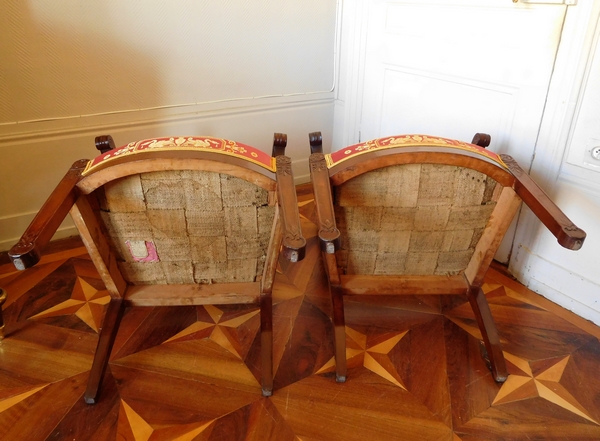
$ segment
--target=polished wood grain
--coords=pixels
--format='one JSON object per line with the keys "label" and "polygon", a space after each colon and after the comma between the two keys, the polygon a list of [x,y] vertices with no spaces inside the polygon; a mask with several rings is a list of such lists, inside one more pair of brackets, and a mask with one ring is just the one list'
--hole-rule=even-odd
{"label": "polished wood grain", "polygon": [[291,440],[445,440],[450,441],[511,440],[600,440],[600,383],[597,372],[600,361],[600,329],[523,287],[500,266],[493,264],[481,285],[496,321],[510,378],[502,385],[496,383],[480,355],[479,329],[465,296],[420,295],[396,297],[370,295],[345,298],[348,380],[341,384],[334,381],[332,308],[319,245],[311,188],[302,187],[298,196],[304,236],[307,240],[306,259],[296,264],[280,260],[273,288],[273,336],[274,394],[267,399],[260,394],[260,321],[258,305],[221,305],[125,308],[103,383],[103,393],[97,404],[89,407],[82,401],[98,336],[97,326],[110,297],[80,241],[70,241],[66,249],[54,242],[35,268],[19,273],[0,256],[0,286],[9,293],[4,308],[7,337],[0,342],[0,440],[57,440]]}

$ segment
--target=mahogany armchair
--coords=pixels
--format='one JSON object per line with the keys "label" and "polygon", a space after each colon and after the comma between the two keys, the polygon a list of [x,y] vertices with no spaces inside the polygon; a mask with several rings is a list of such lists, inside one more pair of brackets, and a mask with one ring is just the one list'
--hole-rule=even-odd
{"label": "mahogany armchair", "polygon": [[489,144],[489,135],[477,134],[471,144],[431,136],[405,135],[378,139],[350,146],[328,155],[323,155],[320,132],[310,133],[310,169],[315,199],[321,248],[327,272],[332,301],[335,342],[336,380],[342,383],[346,378],[345,319],[343,297],[351,295],[462,294],[468,298],[483,338],[484,353],[496,382],[506,381],[507,372],[498,332],[482,289],[484,276],[516,212],[524,201],[565,248],[576,250],[582,246],[586,234],[572,223],[509,155],[498,155],[483,148]]}
{"label": "mahogany armchair", "polygon": [[125,304],[137,306],[189,305],[254,303],[260,305],[261,360],[262,394],[271,396],[273,385],[272,352],[272,287],[280,249],[289,261],[299,261],[304,257],[305,241],[302,236],[290,158],[284,155],[287,136],[275,133],[272,155],[234,141],[209,137],[182,137],[150,139],[131,143],[115,150],[111,136],[97,137],[96,146],[103,153],[94,159],[76,161],[58,185],[17,244],[8,252],[15,266],[22,271],[39,261],[41,251],[69,211],[90,256],[111,296],[105,315],[84,399],[89,404],[95,403]]}

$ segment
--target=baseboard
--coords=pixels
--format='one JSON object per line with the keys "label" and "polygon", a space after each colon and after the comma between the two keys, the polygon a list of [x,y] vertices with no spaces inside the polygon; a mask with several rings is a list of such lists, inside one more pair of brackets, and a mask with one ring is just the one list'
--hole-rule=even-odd
{"label": "baseboard", "polygon": [[531,290],[543,296],[564,308],[573,312],[579,316],[591,321],[600,326],[600,304],[597,293],[600,292],[600,285],[549,261],[523,248],[518,251],[522,254],[527,254],[526,259],[521,259],[522,265],[519,269],[511,268],[517,279]]}
{"label": "baseboard", "polygon": [[[78,235],[78,232],[74,225],[59,228],[53,237],[52,241],[69,237]],[[0,240],[0,252],[7,251],[20,240],[20,236],[15,236],[7,238],[5,237]]]}

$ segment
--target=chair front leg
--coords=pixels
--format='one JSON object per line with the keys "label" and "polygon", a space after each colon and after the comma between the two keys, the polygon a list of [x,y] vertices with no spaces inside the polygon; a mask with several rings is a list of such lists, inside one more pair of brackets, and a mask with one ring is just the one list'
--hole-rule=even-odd
{"label": "chair front leg", "polygon": [[261,335],[261,384],[263,396],[271,396],[273,391],[273,342],[272,319],[272,294],[270,292],[262,294],[260,299]]}
{"label": "chair front leg", "polygon": [[84,396],[84,401],[88,404],[95,404],[97,401],[98,394],[107,365],[121,319],[123,311],[123,298],[112,298],[108,306],[100,333],[97,347],[91,369],[87,387]]}
{"label": "chair front leg", "polygon": [[481,332],[489,360],[492,373],[495,381],[499,383],[506,381],[508,375],[497,329],[493,319],[489,305],[481,287],[477,286],[470,286],[468,293],[468,298],[476,318],[479,328]]}
{"label": "chair front leg", "polygon": [[328,285],[332,301],[334,332],[334,345],[336,369],[336,382],[345,382],[347,375],[345,327],[345,319],[343,297],[343,293],[337,267],[337,263],[335,255],[322,252],[323,260],[324,261],[328,277]]}
{"label": "chair front leg", "polygon": [[331,293],[333,309],[334,335],[336,371],[336,381],[342,383],[346,381],[347,374],[346,355],[345,322],[343,298],[341,287],[337,286],[332,286],[330,282],[329,288]]}

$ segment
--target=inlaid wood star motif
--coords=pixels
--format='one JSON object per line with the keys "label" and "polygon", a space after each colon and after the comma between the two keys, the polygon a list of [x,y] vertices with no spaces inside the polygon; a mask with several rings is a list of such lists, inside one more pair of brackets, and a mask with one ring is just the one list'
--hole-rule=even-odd
{"label": "inlaid wood star motif", "polygon": [[571,355],[557,358],[545,362],[543,366],[534,370],[534,363],[505,352],[505,359],[517,368],[519,373],[511,373],[498,392],[492,404],[496,405],[508,403],[536,397],[540,397],[584,418],[596,424],[600,425],[572,395],[560,382],[566,367],[571,359]]}
{"label": "inlaid wood star motif", "polygon": [[[407,333],[408,331],[386,335],[384,341],[380,341],[372,345],[369,345],[367,335],[359,332],[349,327],[346,327],[346,357],[349,367],[362,364],[367,369],[387,380],[399,387],[406,390],[406,387],[396,369],[388,356],[390,352]],[[335,359],[331,358],[317,373],[322,373],[331,370],[335,365]]]}
{"label": "inlaid wood star motif", "polygon": [[259,314],[260,310],[256,309],[244,314],[222,321],[224,315],[224,311],[212,305],[205,305],[204,308],[213,322],[200,320],[183,330],[164,342],[166,343],[186,340],[192,338],[203,338],[207,337],[240,359],[244,358],[244,351],[239,342],[232,331],[245,324],[251,319]]}
{"label": "inlaid wood star motif", "polygon": [[105,305],[109,303],[110,297],[107,290],[98,290],[88,283],[81,277],[77,277],[75,285],[69,299],[28,318],[33,319],[51,317],[74,314],[95,331],[98,332],[100,327]]}
{"label": "inlaid wood star motif", "polygon": [[121,400],[121,404],[119,416],[119,423],[118,431],[120,439],[131,439],[133,436],[133,441],[148,441],[151,439],[158,439],[166,441],[191,441],[204,431],[215,421],[213,420],[206,422],[195,423],[183,425],[169,426],[162,424],[156,427],[150,424],[129,405],[125,401]]}
{"label": "inlaid wood star motif", "polygon": [[48,385],[43,385],[41,386],[35,387],[16,394],[4,399],[0,399],[0,413],[1,413],[15,405],[23,401],[46,387]]}

